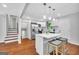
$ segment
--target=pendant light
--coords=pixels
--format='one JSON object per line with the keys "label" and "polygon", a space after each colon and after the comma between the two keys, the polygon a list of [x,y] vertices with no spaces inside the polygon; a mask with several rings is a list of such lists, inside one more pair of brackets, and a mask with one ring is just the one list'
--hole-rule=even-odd
{"label": "pendant light", "polygon": [[48,20],[52,20],[51,13],[51,6],[47,7],[49,8]]}
{"label": "pendant light", "polygon": [[[47,20],[45,19],[47,19],[46,15],[43,15],[43,19]],[[45,8],[43,9],[45,9],[47,4],[45,3],[43,3],[43,4]]]}
{"label": "pendant light", "polygon": [[[49,11],[48,9],[49,13],[47,15],[43,15],[43,19],[46,19],[48,22],[48,20],[52,20],[55,21],[55,15],[56,17],[55,10],[57,9],[53,8],[53,10],[51,6],[47,6],[47,5],[48,4],[44,3],[43,4],[45,8],[44,9],[47,7],[48,7]],[[53,13],[53,14],[50,13],[54,12]]]}
{"label": "pendant light", "polygon": [[55,18],[56,13],[55,15],[55,9],[52,9],[53,13],[53,21],[57,20]]}

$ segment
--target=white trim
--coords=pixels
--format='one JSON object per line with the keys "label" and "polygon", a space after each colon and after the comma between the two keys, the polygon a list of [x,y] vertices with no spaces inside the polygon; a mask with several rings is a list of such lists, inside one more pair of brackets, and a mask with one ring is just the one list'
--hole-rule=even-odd
{"label": "white trim", "polygon": [[0,41],[0,43],[4,43],[4,41]]}
{"label": "white trim", "polygon": [[68,42],[75,45],[78,45],[79,47],[79,43],[70,41]]}
{"label": "white trim", "polygon": [[18,44],[21,44],[21,39],[19,40],[18,38]]}
{"label": "white trim", "polygon": [[5,41],[5,43],[16,42],[19,40],[12,40],[10,41]]}

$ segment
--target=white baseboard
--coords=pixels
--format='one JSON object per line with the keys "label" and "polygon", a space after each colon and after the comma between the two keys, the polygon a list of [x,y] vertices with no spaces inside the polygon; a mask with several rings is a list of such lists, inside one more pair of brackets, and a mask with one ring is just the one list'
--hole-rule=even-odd
{"label": "white baseboard", "polygon": [[4,41],[0,41],[0,43],[4,43]]}
{"label": "white baseboard", "polygon": [[17,40],[13,40],[9,41],[0,41],[0,43],[6,43],[4,44],[14,42],[18,42],[18,44],[22,44],[21,43],[20,39],[19,41]]}
{"label": "white baseboard", "polygon": [[19,41],[17,40],[13,40],[9,41],[5,41],[5,43],[9,43]]}
{"label": "white baseboard", "polygon": [[68,42],[75,45],[78,45],[79,47],[79,43],[70,41]]}

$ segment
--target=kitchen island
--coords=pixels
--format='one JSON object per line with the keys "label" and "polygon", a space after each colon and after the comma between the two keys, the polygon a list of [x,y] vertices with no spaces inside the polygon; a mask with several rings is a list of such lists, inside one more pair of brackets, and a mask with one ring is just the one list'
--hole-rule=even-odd
{"label": "kitchen island", "polygon": [[[60,37],[61,34],[59,33],[43,33],[41,34],[36,34],[35,37],[35,44],[36,52],[40,55],[48,55],[48,41],[52,40],[57,37]],[[52,50],[53,49],[50,49],[50,53]]]}

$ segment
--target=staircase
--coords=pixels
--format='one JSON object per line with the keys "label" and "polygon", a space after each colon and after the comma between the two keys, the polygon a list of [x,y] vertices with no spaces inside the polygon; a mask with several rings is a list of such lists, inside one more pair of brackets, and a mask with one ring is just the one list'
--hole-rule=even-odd
{"label": "staircase", "polygon": [[17,29],[8,28],[7,33],[5,39],[6,37],[5,42],[6,43],[18,41],[18,34]]}

